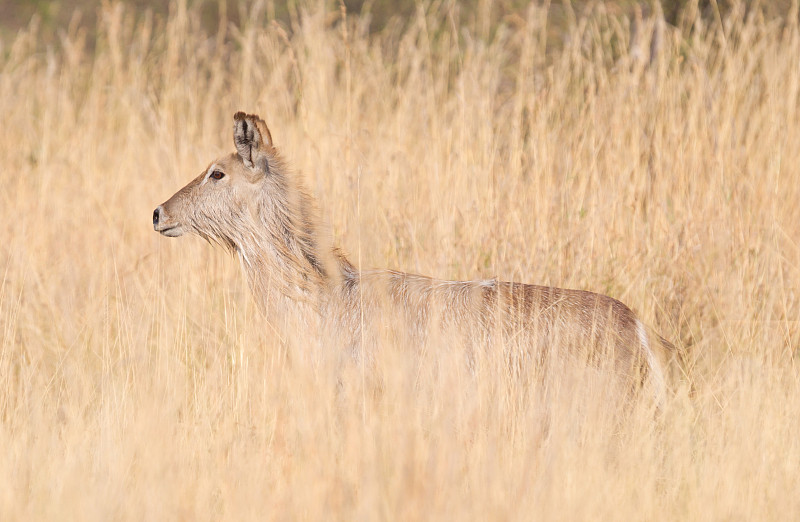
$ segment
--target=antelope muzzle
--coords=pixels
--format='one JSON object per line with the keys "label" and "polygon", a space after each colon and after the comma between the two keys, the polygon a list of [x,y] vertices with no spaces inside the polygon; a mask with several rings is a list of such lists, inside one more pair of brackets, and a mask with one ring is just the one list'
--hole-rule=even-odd
{"label": "antelope muzzle", "polygon": [[177,237],[183,234],[183,230],[179,223],[176,223],[170,220],[168,213],[164,210],[164,205],[160,205],[153,211],[153,224],[154,230],[168,237]]}

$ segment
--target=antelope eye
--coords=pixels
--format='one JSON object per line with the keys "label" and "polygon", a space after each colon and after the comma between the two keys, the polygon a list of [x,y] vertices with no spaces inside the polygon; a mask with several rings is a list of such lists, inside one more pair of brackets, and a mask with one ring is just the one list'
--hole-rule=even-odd
{"label": "antelope eye", "polygon": [[216,171],[213,171],[210,177],[216,180],[218,180],[222,179],[225,175],[224,173],[218,170],[214,170]]}

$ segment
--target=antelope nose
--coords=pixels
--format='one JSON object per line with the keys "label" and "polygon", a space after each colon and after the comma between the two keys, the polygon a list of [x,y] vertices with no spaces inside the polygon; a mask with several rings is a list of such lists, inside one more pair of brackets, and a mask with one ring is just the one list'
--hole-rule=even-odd
{"label": "antelope nose", "polygon": [[154,210],[153,215],[153,223],[154,229],[158,224],[160,219],[161,207],[159,206]]}

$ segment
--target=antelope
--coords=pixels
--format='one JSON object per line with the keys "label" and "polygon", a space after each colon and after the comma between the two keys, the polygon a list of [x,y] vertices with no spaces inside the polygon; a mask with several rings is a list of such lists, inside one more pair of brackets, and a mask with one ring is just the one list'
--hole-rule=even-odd
{"label": "antelope", "polygon": [[548,358],[564,356],[609,361],[613,371],[639,387],[647,385],[660,402],[665,390],[665,370],[674,354],[674,346],[647,328],[630,308],[614,298],[586,291],[492,280],[450,281],[391,270],[359,270],[322,232],[316,204],[274,144],[269,128],[258,115],[235,113],[233,138],[236,151],[215,160],[196,178],[153,211],[154,230],[169,238],[191,233],[230,250],[239,257],[251,291],[268,318],[281,313],[297,313],[306,327],[336,333],[348,347],[361,346],[388,325],[394,334],[416,343],[424,343],[434,329],[455,343],[462,343],[471,350],[503,345],[509,360],[542,363]]}

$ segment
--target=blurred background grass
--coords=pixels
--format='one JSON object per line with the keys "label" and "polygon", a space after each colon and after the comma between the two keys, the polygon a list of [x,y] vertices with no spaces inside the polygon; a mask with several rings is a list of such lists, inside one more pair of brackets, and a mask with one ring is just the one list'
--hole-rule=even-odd
{"label": "blurred background grass", "polygon": [[[663,21],[649,6],[624,3],[481,4],[425,3],[394,19],[373,4],[374,20],[355,5],[345,21],[336,3],[307,1],[297,10],[266,2],[233,5],[172,3],[166,8],[127,4],[86,4],[78,23],[68,3],[30,4],[10,11],[0,46],[0,473],[0,520],[474,519],[739,520],[797,519],[800,512],[800,205],[800,28],[783,3],[665,6]],[[456,345],[420,354],[388,338],[367,373],[308,332],[281,340],[255,307],[236,260],[196,238],[166,239],[151,230],[151,211],[220,154],[232,152],[231,118],[236,109],[258,112],[267,120],[276,143],[316,195],[335,239],[365,267],[389,267],[454,279],[492,277],[598,291],[619,298],[691,355],[694,396],[679,384],[657,424],[649,411],[634,410],[628,423],[619,423],[607,391],[554,379],[546,386],[519,387],[502,368],[471,376]]]}
{"label": "blurred background grass", "polygon": [[[638,9],[645,17],[654,11],[661,10],[667,23],[677,25],[685,19],[692,20],[696,11],[706,18],[726,16],[736,3],[729,0],[665,0],[658,2],[651,0],[556,0],[531,2],[520,0],[465,0],[457,3],[464,21],[472,20],[472,26],[483,26],[489,34],[501,23],[510,23],[525,16],[526,10],[532,3],[548,7],[548,25],[554,35],[553,43],[558,44],[557,34],[565,32],[569,22],[600,5],[611,15],[634,17]],[[104,0],[7,0],[0,5],[0,35],[9,36],[28,24],[33,16],[38,18],[42,30],[41,35],[44,42],[53,42],[60,31],[79,21],[85,27],[94,28]],[[369,26],[369,32],[380,32],[391,26],[408,24],[421,4],[418,0],[348,0],[343,3],[349,12],[362,18]],[[239,0],[194,0],[187,3],[190,8],[199,12],[202,29],[210,34],[217,31],[222,16],[238,27],[246,15],[244,4]],[[769,19],[786,17],[791,8],[792,0],[766,0],[746,3],[748,10]],[[168,17],[170,3],[151,0],[124,0],[130,11],[140,13],[150,12],[155,19],[163,22]],[[269,3],[270,17],[291,28],[292,13],[296,13],[298,3],[294,1]],[[88,44],[93,44],[94,35],[88,34]]]}

